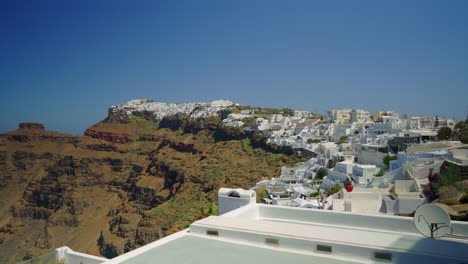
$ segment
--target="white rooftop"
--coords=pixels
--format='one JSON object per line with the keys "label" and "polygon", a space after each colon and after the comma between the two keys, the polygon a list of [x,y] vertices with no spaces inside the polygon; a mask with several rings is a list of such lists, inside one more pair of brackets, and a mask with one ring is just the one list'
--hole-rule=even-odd
{"label": "white rooftop", "polygon": [[455,141],[442,141],[440,142],[434,142],[423,144],[415,145],[408,147],[407,152],[410,153],[416,154],[423,153],[429,153],[444,150],[463,148],[467,148],[468,144],[463,144],[459,142]]}
{"label": "white rooftop", "polygon": [[[111,260],[104,263],[154,263],[178,263],[274,263],[373,263],[382,258],[393,263],[462,263],[468,261],[467,241],[450,237],[435,239],[427,238],[418,233],[411,218],[360,214],[320,210],[273,206],[257,204],[250,204],[221,216],[213,216],[194,222],[188,229]],[[468,223],[457,222],[452,225],[456,234],[468,234]]]}
{"label": "white rooftop", "polygon": [[[253,203],[251,197],[245,198],[248,204],[220,216],[212,216],[193,222],[189,228],[112,259],[102,262],[107,264],[128,263],[136,264],[145,263],[201,263],[205,264],[218,263],[234,264],[245,263],[273,264],[296,263],[426,263],[468,263],[468,223],[452,221],[453,235],[436,239],[426,238],[418,232],[411,217],[384,216],[322,210],[274,206]],[[85,257],[79,262],[65,262],[68,264],[91,263]],[[226,202],[233,202],[236,198],[230,197]],[[228,194],[224,188],[220,195]]]}

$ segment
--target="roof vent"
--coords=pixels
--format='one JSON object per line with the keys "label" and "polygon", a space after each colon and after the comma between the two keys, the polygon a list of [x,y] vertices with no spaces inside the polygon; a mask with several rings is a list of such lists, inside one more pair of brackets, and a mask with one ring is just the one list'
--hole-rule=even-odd
{"label": "roof vent", "polygon": [[321,244],[317,244],[316,249],[317,252],[330,253],[332,253],[332,246],[325,245]]}
{"label": "roof vent", "polygon": [[392,255],[391,253],[381,252],[374,252],[374,258],[375,260],[386,261],[392,261]]}
{"label": "roof vent", "polygon": [[214,236],[218,236],[219,235],[218,231],[214,230],[207,230],[206,233],[208,235]]}
{"label": "roof vent", "polygon": [[265,240],[265,244],[274,245],[279,245],[279,239],[271,238],[266,238]]}
{"label": "roof vent", "polygon": [[227,196],[230,197],[240,198],[240,195],[236,192],[234,191],[232,192]]}

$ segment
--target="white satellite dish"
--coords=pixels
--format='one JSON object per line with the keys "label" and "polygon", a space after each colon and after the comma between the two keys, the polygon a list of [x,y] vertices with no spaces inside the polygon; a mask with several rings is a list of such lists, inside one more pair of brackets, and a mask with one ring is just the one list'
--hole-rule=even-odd
{"label": "white satellite dish", "polygon": [[417,209],[414,216],[414,222],[417,229],[421,234],[429,238],[438,238],[446,235],[452,233],[453,229],[452,229],[449,216],[447,212],[441,207],[434,204],[425,204]]}

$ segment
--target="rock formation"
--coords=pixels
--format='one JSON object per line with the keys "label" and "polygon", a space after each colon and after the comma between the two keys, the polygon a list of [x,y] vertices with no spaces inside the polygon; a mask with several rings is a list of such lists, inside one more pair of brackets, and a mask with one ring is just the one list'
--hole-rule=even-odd
{"label": "rock formation", "polygon": [[19,128],[20,130],[29,129],[35,129],[45,131],[45,128],[43,124],[37,123],[21,123],[19,124]]}

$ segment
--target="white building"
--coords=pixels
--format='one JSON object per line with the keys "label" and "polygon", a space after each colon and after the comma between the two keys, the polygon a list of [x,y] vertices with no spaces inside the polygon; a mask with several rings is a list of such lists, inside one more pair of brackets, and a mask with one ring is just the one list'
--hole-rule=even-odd
{"label": "white building", "polygon": [[354,182],[361,185],[366,184],[372,181],[374,177],[374,175],[378,173],[379,169],[374,165],[370,165],[356,164],[356,165],[352,167],[352,177]]}
{"label": "white building", "polygon": [[326,112],[328,113],[325,116],[326,121],[335,123],[340,124],[350,123],[351,121],[352,110],[350,109],[333,109]]}
{"label": "white building", "polygon": [[328,111],[325,117],[326,121],[331,122],[333,122],[339,124],[347,124],[355,122],[362,123],[368,122],[370,120],[369,113],[369,112],[363,110],[351,109],[333,109]]}
{"label": "white building", "polygon": [[359,110],[353,109],[351,113],[351,122],[364,123],[370,121],[370,119],[369,112],[363,110]]}
{"label": "white building", "polygon": [[468,149],[451,149],[448,154],[448,161],[449,161],[456,164],[460,166],[468,166]]}
{"label": "white building", "polygon": [[347,192],[343,190],[333,195],[332,204],[332,210],[337,211],[344,211],[358,213],[378,214],[401,215],[407,216],[413,214],[419,206],[426,203],[426,198],[422,195],[421,190],[416,180],[396,180],[392,188],[392,193],[389,193],[387,188],[369,188],[355,187],[352,192]]}

